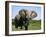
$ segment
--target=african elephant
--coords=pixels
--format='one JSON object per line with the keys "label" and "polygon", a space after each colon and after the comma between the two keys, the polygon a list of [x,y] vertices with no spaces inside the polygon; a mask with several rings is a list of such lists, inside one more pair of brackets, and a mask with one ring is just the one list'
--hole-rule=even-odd
{"label": "african elephant", "polygon": [[38,14],[34,11],[33,11],[29,10],[31,11],[23,9],[19,11],[19,13],[15,18],[16,25],[15,23],[16,28],[18,28],[20,26],[22,30],[22,26],[24,26],[26,31],[27,30],[28,30],[29,21],[33,18],[35,18],[37,15]]}

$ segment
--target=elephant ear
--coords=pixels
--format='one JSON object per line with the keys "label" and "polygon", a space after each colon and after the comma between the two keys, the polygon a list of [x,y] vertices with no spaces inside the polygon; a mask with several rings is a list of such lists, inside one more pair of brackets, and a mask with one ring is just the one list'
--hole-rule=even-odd
{"label": "elephant ear", "polygon": [[25,16],[26,11],[27,10],[23,9],[19,11],[19,15],[24,16]]}
{"label": "elephant ear", "polygon": [[31,12],[31,17],[33,18],[37,17],[37,13],[34,11]]}

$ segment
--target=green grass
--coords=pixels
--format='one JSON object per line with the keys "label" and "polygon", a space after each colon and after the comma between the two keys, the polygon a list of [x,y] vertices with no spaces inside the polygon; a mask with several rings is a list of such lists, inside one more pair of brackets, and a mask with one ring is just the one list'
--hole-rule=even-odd
{"label": "green grass", "polygon": [[[41,21],[39,20],[32,20],[34,21],[30,21],[28,28],[28,30],[40,30],[41,28]],[[20,26],[17,30],[15,27],[15,25],[12,25],[12,30],[15,31],[20,31],[24,30],[24,26],[23,29],[20,29]]]}

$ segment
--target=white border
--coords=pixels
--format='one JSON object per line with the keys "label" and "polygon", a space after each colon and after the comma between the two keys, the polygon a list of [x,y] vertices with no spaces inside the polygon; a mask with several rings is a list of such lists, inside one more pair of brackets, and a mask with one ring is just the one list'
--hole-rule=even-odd
{"label": "white border", "polygon": [[[32,33],[39,33],[43,32],[44,26],[44,21],[43,23],[44,19],[44,17],[43,19],[44,15],[43,10],[43,5],[38,5],[40,4],[36,5],[38,4],[27,4],[15,3],[9,3],[9,34],[21,34]],[[11,11],[11,7],[12,5],[21,6],[36,6],[41,7],[41,19],[42,23],[41,21],[42,26],[41,24],[41,30],[34,30],[22,31],[12,31],[12,20],[11,15],[12,17],[11,13],[12,15]]]}

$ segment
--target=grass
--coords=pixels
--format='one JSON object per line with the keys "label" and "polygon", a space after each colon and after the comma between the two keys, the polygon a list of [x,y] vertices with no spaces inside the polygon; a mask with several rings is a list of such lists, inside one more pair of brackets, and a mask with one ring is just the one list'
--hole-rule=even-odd
{"label": "grass", "polygon": [[[32,22],[31,20],[28,26],[28,30],[40,30],[41,28],[41,21],[39,20],[33,20]],[[17,30],[15,27],[15,25],[12,25],[12,30],[15,31],[20,31],[24,30],[24,26],[23,29],[20,29],[20,26]]]}

